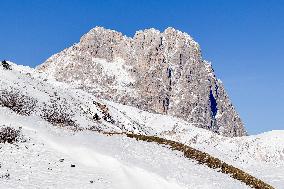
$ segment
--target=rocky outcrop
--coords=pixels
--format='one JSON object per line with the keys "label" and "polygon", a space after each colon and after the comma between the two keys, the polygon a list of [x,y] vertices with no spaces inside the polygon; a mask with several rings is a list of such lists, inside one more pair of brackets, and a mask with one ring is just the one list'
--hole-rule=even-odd
{"label": "rocky outcrop", "polygon": [[97,97],[110,100],[124,104],[134,106],[147,111],[176,116],[194,124],[198,127],[205,128],[226,136],[241,136],[246,134],[242,121],[233,106],[227,94],[221,81],[217,79],[211,66],[211,64],[202,59],[200,48],[198,44],[187,34],[179,31],[172,28],[168,28],[163,32],[153,29],[149,29],[136,32],[133,38],[129,38],[118,32],[100,27],[96,27],[83,36],[78,43],[51,57],[38,67],[38,71],[46,72],[57,80],[69,83],[72,83],[78,87],[93,93]]}

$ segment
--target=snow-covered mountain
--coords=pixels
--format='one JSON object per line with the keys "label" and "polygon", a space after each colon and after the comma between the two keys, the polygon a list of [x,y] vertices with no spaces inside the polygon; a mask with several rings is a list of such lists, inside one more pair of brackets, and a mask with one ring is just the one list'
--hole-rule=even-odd
{"label": "snow-covered mountain", "polygon": [[210,63],[202,59],[201,52],[199,45],[187,34],[169,27],[163,32],[154,29],[150,29],[136,32],[133,38],[124,36],[119,32],[102,28],[103,27],[96,27],[83,36],[78,43],[49,58],[48,60],[37,68],[40,71],[47,73],[56,80],[74,84],[79,88],[92,93],[96,97],[136,107],[149,112],[175,116],[183,119],[198,127],[207,129],[226,136],[242,136],[247,134],[240,118],[232,104],[227,94],[221,81],[217,79],[212,68]]}
{"label": "snow-covered mountain", "polygon": [[102,133],[135,133],[150,136],[156,136],[189,145],[194,148],[207,153],[225,162],[241,169],[253,176],[276,188],[284,188],[284,131],[274,131],[255,136],[231,137],[222,136],[202,128],[198,128],[192,123],[180,118],[168,115],[148,112],[140,109],[99,98],[83,89],[79,89],[77,84],[70,84],[58,82],[48,74],[39,72],[31,68],[17,65],[9,62],[11,69],[6,69],[0,65],[0,129],[5,127],[20,128],[25,140],[14,144],[0,143],[0,188],[156,188],[249,188],[249,186],[221,171],[198,163],[195,159],[187,159],[181,151],[171,150],[168,146],[131,139],[124,135],[106,135]]}

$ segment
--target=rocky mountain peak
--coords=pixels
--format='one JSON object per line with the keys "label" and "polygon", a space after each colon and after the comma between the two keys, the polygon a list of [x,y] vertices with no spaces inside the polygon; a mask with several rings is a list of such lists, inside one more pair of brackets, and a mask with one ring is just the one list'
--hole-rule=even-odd
{"label": "rocky mountain peak", "polygon": [[222,83],[216,77],[210,63],[202,59],[202,57],[199,45],[187,34],[169,27],[163,33],[153,28],[149,29],[137,31],[133,38],[125,36],[119,32],[101,27],[96,27],[81,37],[80,42],[51,57],[36,69],[46,72],[56,79],[60,81],[71,83],[92,93],[99,98],[105,99],[128,105],[134,106],[146,111],[170,115],[179,117],[189,122],[198,127],[205,128],[217,133],[227,136],[241,136],[247,134],[240,118],[232,104],[226,92]]}

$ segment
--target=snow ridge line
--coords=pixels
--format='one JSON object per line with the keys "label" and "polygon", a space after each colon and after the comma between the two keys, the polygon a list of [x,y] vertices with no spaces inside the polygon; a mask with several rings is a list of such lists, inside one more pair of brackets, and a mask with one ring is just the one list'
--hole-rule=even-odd
{"label": "snow ridge line", "polygon": [[179,151],[184,153],[185,158],[196,160],[199,164],[207,165],[206,166],[212,169],[219,169],[218,172],[221,172],[228,175],[234,179],[238,180],[253,188],[258,189],[274,189],[274,187],[255,177],[251,175],[240,169],[228,164],[221,160],[212,156],[207,153],[203,152],[191,147],[184,144],[155,136],[148,136],[139,134],[129,133],[102,132],[99,133],[105,134],[110,136],[113,135],[126,135],[127,137],[136,139],[138,141],[154,142],[158,144],[166,145],[170,146],[170,149]]}

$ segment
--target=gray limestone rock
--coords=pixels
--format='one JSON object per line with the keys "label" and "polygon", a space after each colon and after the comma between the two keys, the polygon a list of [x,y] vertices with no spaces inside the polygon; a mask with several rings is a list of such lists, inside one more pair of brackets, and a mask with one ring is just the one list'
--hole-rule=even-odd
{"label": "gray limestone rock", "polygon": [[180,117],[198,127],[204,128],[223,135],[232,137],[246,135],[246,131],[240,118],[232,104],[227,94],[221,81],[217,79],[211,66],[211,64],[202,59],[200,47],[189,35],[173,28],[168,28],[163,32],[153,29],[148,29],[136,32],[133,38],[123,36],[122,33],[100,27],[96,27],[81,37],[80,42],[54,55],[48,59],[43,64],[38,67],[38,71],[46,72],[57,80],[73,84],[78,87],[93,93],[97,97],[136,107],[148,111]]}

